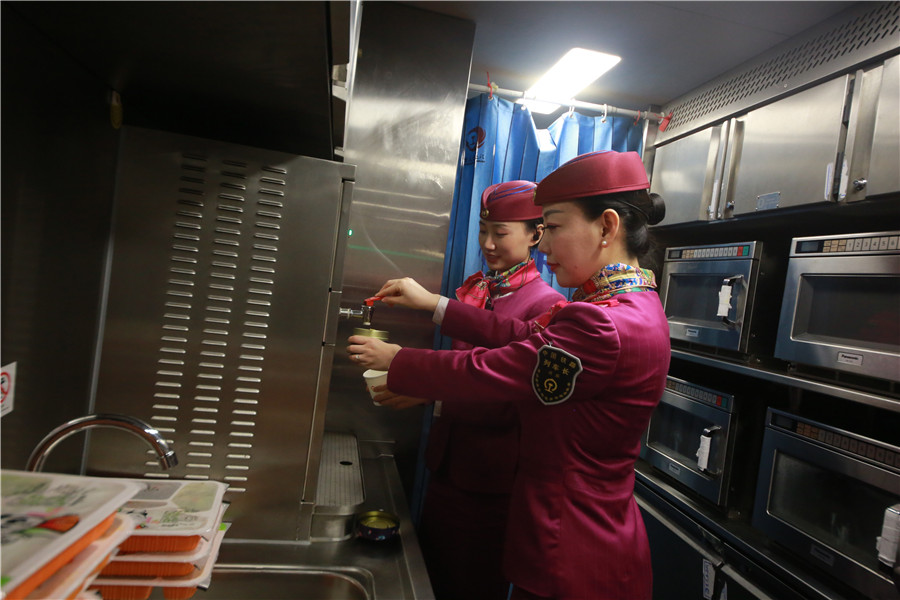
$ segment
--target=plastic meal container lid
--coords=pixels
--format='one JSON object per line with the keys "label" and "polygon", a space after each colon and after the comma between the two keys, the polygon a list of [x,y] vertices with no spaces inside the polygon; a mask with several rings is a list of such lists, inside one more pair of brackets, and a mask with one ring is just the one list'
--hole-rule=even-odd
{"label": "plastic meal container lid", "polygon": [[133,532],[133,536],[201,536],[211,539],[221,521],[222,500],[228,484],[215,481],[133,479],[143,487],[127,502],[121,507],[120,512],[131,516],[137,524],[137,529]]}
{"label": "plastic meal container lid", "polygon": [[124,560],[137,554],[155,555],[162,558],[194,552],[198,551],[204,542],[209,542],[219,529],[228,505],[227,503],[221,503],[215,520],[212,526],[204,534],[160,535],[154,535],[152,529],[142,529],[132,530],[136,533],[131,536],[120,545],[118,556]]}

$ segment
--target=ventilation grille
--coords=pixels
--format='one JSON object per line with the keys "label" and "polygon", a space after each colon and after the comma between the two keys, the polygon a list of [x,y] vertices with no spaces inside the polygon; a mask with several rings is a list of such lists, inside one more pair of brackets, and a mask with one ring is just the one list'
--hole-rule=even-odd
{"label": "ventilation grille", "polygon": [[755,103],[784,92],[786,88],[795,88],[816,78],[848,68],[881,53],[885,45],[896,47],[900,28],[900,2],[887,2],[853,18],[828,31],[799,40],[797,44],[773,56],[768,55],[739,73],[729,75],[700,89],[697,93],[683,98],[664,108],[666,113],[672,112],[672,118],[666,130],[665,139],[744,109]]}
{"label": "ventilation grille", "polygon": [[[175,207],[165,304],[163,311],[151,421],[165,436],[174,440],[185,455],[180,459],[185,479],[209,479],[214,472],[216,479],[228,482],[230,494],[246,491],[253,453],[256,417],[260,409],[260,394],[266,358],[270,312],[275,281],[287,171],[279,167],[248,168],[248,163],[236,160],[216,160],[193,154],[181,156],[180,187],[174,191]],[[145,476],[164,477],[164,472],[152,471]]]}

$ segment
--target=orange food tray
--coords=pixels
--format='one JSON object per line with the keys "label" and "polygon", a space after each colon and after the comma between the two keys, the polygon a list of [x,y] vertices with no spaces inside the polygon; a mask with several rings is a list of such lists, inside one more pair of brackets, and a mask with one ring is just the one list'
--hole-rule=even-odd
{"label": "orange food tray", "polygon": [[113,561],[104,568],[101,572],[101,576],[105,577],[122,576],[149,577],[161,577],[184,576],[188,575],[193,572],[194,568],[193,564],[189,562],[135,562]]}
{"label": "orange food tray", "polygon": [[147,600],[152,592],[152,586],[103,585],[105,586],[90,586],[90,589],[94,589],[99,591],[104,600]]}
{"label": "orange food tray", "polygon": [[[193,571],[185,576],[152,576],[142,577],[118,575],[114,576],[103,574],[92,582],[88,589],[98,589],[105,600],[146,600],[154,587],[162,588],[165,600],[185,600],[193,596],[198,587],[204,587],[209,584],[220,546],[229,525],[224,522],[209,545],[208,552],[196,565],[188,563]],[[147,565],[151,562],[131,561],[121,561]],[[159,561],[155,564],[165,564],[165,561]]]}
{"label": "orange food tray", "polygon": [[199,544],[201,536],[197,535],[189,536],[141,536],[131,535],[119,548],[122,553],[139,552],[184,552],[192,550]]}

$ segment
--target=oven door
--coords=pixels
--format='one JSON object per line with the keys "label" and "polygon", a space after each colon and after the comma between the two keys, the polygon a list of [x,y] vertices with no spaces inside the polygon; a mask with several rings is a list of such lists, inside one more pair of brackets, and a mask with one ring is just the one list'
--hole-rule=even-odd
{"label": "oven door", "polygon": [[900,255],[866,256],[795,257],[790,259],[775,351],[775,357],[794,362],[896,381],[900,381],[900,271]]}
{"label": "oven door", "polygon": [[[897,599],[897,593],[887,568],[879,562],[876,541],[881,534],[886,509],[900,502],[900,471],[885,468],[770,426],[765,431],[752,525],[777,542],[873,599]],[[821,429],[821,435],[840,445],[839,439],[854,449],[858,442],[853,438]]]}
{"label": "oven door", "polygon": [[684,484],[717,505],[724,505],[727,500],[728,480],[730,473],[732,414],[726,411],[666,390],[652,416],[643,441],[641,455],[648,463]]}
{"label": "oven door", "polygon": [[750,259],[706,260],[671,262],[665,264],[662,287],[660,291],[669,325],[670,338],[740,352],[747,352],[749,317],[751,313],[758,261]]}

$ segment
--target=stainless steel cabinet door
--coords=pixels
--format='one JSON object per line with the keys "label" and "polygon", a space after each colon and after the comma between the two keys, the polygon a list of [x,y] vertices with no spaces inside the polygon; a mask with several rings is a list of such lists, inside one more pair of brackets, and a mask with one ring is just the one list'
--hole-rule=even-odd
{"label": "stainless steel cabinet door", "polygon": [[843,117],[850,76],[843,76],[760,108],[734,120],[725,188],[726,202],[723,214],[725,218],[765,210],[832,201],[837,159],[843,136]]}
{"label": "stainless steel cabinet door", "polygon": [[728,123],[706,129],[657,148],[655,154],[650,192],[659,193],[666,201],[667,214],[661,225],[710,220],[715,217],[724,150],[724,138],[727,134]]}
{"label": "stainless steel cabinet door", "polygon": [[868,176],[867,195],[871,196],[900,191],[900,118],[900,56],[895,56],[884,62],[880,94],[878,98],[873,144]]}

